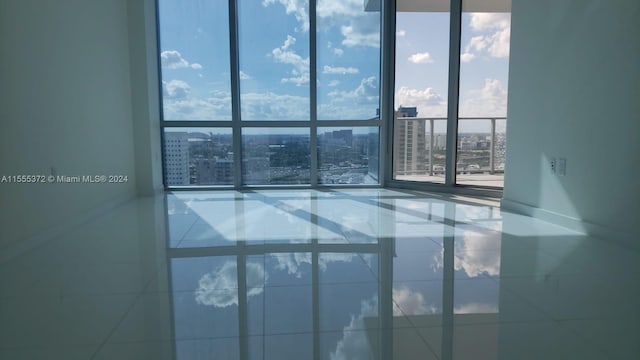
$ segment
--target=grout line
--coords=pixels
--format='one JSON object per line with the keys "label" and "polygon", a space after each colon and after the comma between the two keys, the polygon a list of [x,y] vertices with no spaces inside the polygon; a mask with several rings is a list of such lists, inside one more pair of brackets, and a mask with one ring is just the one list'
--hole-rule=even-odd
{"label": "grout line", "polygon": [[105,346],[113,336],[117,330],[122,324],[126,318],[138,302],[143,296],[146,292],[146,290],[151,284],[155,279],[159,273],[159,269],[158,271],[153,272],[153,274],[143,287],[141,291],[137,293],[137,295],[134,299],[131,304],[120,318],[115,325],[100,344],[93,354],[90,359],[92,360],[97,359],[97,357]]}

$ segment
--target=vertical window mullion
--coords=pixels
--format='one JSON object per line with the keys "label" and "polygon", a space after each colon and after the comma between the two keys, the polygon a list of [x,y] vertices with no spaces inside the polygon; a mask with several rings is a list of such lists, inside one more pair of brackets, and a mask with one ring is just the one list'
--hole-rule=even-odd
{"label": "vertical window mullion", "polygon": [[393,180],[393,145],[394,133],[394,91],[389,89],[395,89],[395,55],[396,47],[395,43],[396,13],[395,1],[388,0],[382,2],[381,15],[381,32],[382,36],[381,47],[381,83],[380,90],[381,94],[380,115],[380,126],[379,147],[380,165],[378,174],[380,185],[384,187],[391,180]]}
{"label": "vertical window mullion", "polygon": [[450,22],[449,67],[447,113],[447,132],[446,151],[445,182],[446,186],[451,187],[455,186],[456,182],[457,158],[458,113],[459,109],[459,86],[460,64],[461,26],[462,4],[462,0],[451,0]]}
{"label": "vertical window mullion", "polygon": [[310,141],[309,145],[310,149],[310,183],[313,188],[318,185],[318,169],[319,163],[318,159],[317,138],[317,44],[316,0],[309,0],[309,35],[310,79]]}
{"label": "vertical window mullion", "polygon": [[241,134],[240,88],[239,50],[238,41],[238,31],[237,4],[236,0],[229,0],[229,25],[230,47],[231,77],[232,125],[233,132],[232,133],[233,139],[232,141],[234,165],[234,186],[236,189],[241,187],[243,183],[242,174],[242,157]]}

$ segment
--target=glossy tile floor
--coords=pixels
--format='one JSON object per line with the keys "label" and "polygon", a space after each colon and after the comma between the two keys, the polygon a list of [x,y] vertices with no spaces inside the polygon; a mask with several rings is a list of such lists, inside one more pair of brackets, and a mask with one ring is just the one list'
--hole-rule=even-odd
{"label": "glossy tile floor", "polygon": [[324,191],[186,192],[132,201],[23,255],[0,265],[0,359],[640,359],[640,253],[530,218],[501,212],[496,203],[424,194],[377,189]]}

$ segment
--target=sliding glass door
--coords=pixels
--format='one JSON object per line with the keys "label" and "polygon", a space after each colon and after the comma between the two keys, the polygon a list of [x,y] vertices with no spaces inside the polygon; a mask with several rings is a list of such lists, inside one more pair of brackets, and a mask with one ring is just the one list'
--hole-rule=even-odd
{"label": "sliding glass door", "polygon": [[393,164],[391,182],[422,184],[460,185],[502,188],[506,148],[506,120],[510,25],[510,0],[483,2],[471,0],[431,0],[420,2],[397,0],[395,15],[395,75],[392,160]]}

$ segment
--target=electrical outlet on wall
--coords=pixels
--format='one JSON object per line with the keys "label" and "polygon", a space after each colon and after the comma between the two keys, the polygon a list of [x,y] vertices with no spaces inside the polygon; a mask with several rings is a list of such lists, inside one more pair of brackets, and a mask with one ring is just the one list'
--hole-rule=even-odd
{"label": "electrical outlet on wall", "polygon": [[557,162],[556,158],[551,158],[550,161],[550,168],[551,174],[556,174],[557,168]]}
{"label": "electrical outlet on wall", "polygon": [[566,174],[566,159],[564,158],[559,158],[557,162],[557,174],[560,176],[565,176]]}

